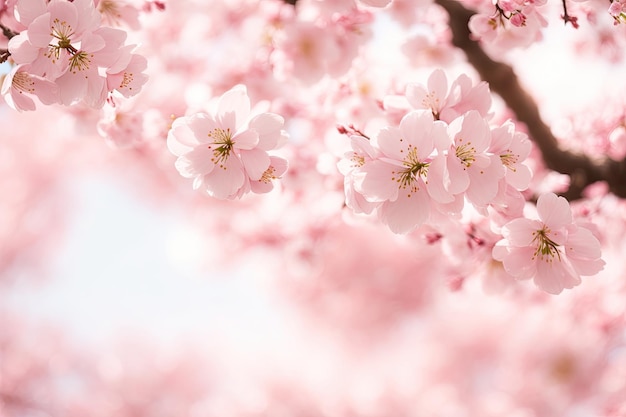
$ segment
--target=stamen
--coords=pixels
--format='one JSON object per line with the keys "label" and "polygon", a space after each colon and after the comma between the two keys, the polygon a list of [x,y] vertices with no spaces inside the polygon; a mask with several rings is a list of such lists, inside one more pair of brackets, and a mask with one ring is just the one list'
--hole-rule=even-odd
{"label": "stamen", "polygon": [[[409,144],[407,153],[405,159],[403,160],[403,164],[406,168],[400,171],[392,171],[392,180],[398,183],[399,188],[404,189],[409,188],[410,192],[415,192],[419,190],[419,186],[418,179],[421,177],[426,183],[426,177],[429,165],[429,163],[420,161],[417,149],[413,145]],[[408,194],[409,198],[412,194]]]}
{"label": "stamen", "polygon": [[544,228],[533,232],[534,237],[532,241],[537,243],[537,248],[533,255],[532,260],[534,260],[538,257],[542,260],[549,262],[552,262],[555,256],[558,257],[559,262],[561,260],[560,256],[559,245],[552,240],[547,236],[551,230],[545,227]]}
{"label": "stamen", "polygon": [[220,128],[215,128],[214,130],[208,133],[208,136],[214,140],[207,148],[213,150],[213,156],[211,160],[214,164],[219,165],[219,168],[226,169],[224,164],[227,160],[233,147],[234,143],[232,140],[232,133],[230,128],[224,130]]}

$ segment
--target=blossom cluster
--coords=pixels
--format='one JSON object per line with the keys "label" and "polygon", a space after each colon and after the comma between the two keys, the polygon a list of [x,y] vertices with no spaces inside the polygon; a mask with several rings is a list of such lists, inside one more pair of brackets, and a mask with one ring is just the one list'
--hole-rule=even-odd
{"label": "blossom cluster", "polygon": [[81,102],[93,108],[102,108],[109,94],[115,91],[126,98],[138,94],[148,78],[144,73],[148,61],[141,55],[134,53],[135,45],[125,45],[127,33],[122,30],[102,25],[103,15],[96,7],[92,0],[17,0],[15,7],[15,19],[25,29],[10,38],[7,48],[14,66],[5,79],[2,88],[2,93],[9,105],[18,110],[34,110],[36,106],[34,98],[47,105],[52,104],[72,105]]}
{"label": "blossom cluster", "polygon": [[460,214],[466,200],[483,213],[490,205],[496,207],[520,205],[508,200],[524,200],[519,191],[527,187],[530,180],[530,169],[523,163],[530,151],[530,143],[526,135],[515,131],[514,125],[509,121],[492,128],[488,122],[490,101],[488,89],[482,84],[475,86],[467,85],[465,76],[456,80],[448,93],[447,79],[442,70],[436,70],[429,79],[428,85],[410,84],[406,90],[407,101],[413,108],[400,121],[399,127],[391,126],[383,128],[370,140],[357,134],[351,137],[352,149],[338,165],[345,178],[346,204],[357,213],[377,213],[383,222],[395,233],[407,233],[440,215],[453,216]]}
{"label": "blossom cluster", "polygon": [[523,218],[513,219],[502,228],[503,239],[498,242],[493,249],[493,258],[502,262],[506,271],[518,279],[528,279],[533,278],[538,287],[549,293],[558,294],[565,288],[572,288],[580,283],[580,275],[587,276],[595,275],[603,269],[605,263],[601,258],[601,248],[599,242],[589,229],[575,224],[572,219],[572,214],[569,204],[565,198],[556,196],[553,192],[539,196],[537,203],[535,219]]}
{"label": "blossom cluster", "polygon": [[185,177],[194,179],[193,185],[194,189],[202,189],[210,196],[220,199],[232,199],[241,197],[248,192],[265,193],[273,189],[273,180],[279,179],[287,169],[287,160],[277,156],[271,156],[266,152],[277,148],[287,140],[287,134],[283,129],[284,119],[277,114],[264,112],[251,116],[250,102],[245,85],[238,85],[222,95],[216,103],[216,109],[207,113],[201,112],[175,119],[168,134],[167,143],[168,148],[177,158],[175,165],[180,174]]}
{"label": "blossom cluster", "polygon": [[[530,186],[531,172],[525,161],[531,150],[531,144],[526,134],[516,131],[511,120],[496,126],[490,125],[488,88],[481,84],[473,86],[465,76],[459,77],[448,92],[447,78],[443,70],[435,70],[429,78],[427,85],[409,84],[404,95],[410,107],[397,126],[385,126],[372,139],[362,134],[351,136],[351,149],[337,165],[343,175],[346,205],[358,214],[374,214],[395,233],[409,233],[424,225],[438,225],[445,219],[460,219],[467,202],[478,213],[487,217],[503,237],[493,248],[493,259],[502,262],[507,273],[518,279],[533,278],[539,287],[549,293],[559,293],[580,283],[580,276],[597,274],[603,267],[599,243],[589,230],[574,224],[568,201],[551,193],[542,195],[537,202],[538,220],[524,218],[525,199],[521,192]],[[386,104],[398,104],[398,97],[390,97]]]}

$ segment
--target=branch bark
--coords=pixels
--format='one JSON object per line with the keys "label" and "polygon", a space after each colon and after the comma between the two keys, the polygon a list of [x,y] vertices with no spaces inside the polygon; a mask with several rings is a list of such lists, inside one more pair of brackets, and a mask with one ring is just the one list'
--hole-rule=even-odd
{"label": "branch bark", "polygon": [[581,193],[586,186],[598,181],[606,181],[611,192],[620,197],[626,198],[626,160],[616,161],[609,158],[594,160],[584,155],[572,153],[559,148],[558,141],[549,127],[542,120],[537,106],[534,100],[521,85],[512,68],[508,65],[491,59],[477,41],[472,40],[468,25],[469,19],[475,12],[466,8],[456,0],[435,0],[435,3],[444,8],[449,14],[449,26],[452,32],[452,44],[465,52],[469,63],[473,66],[484,81],[488,82],[492,91],[498,94],[515,114],[518,120],[527,125],[530,138],[537,146],[542,154],[546,167],[557,172],[570,175],[571,183],[569,190],[562,195],[571,200],[581,198]]}

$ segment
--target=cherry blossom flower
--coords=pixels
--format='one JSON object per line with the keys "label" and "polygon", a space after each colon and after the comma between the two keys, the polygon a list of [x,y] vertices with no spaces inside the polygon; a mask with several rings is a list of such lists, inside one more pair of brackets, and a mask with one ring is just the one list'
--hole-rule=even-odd
{"label": "cherry blossom flower", "polygon": [[29,74],[27,65],[16,65],[5,78],[2,87],[1,93],[9,106],[19,111],[30,110],[35,110],[36,106],[31,96],[35,96],[44,104],[49,105],[58,102],[58,86],[54,83],[44,78],[35,75]]}
{"label": "cherry blossom flower", "polygon": [[426,86],[419,83],[409,83],[406,87],[404,96],[388,95],[384,100],[384,108],[402,108],[406,107],[404,103],[408,102],[409,106],[414,109],[428,109],[432,112],[435,119],[450,123],[471,109],[477,111],[485,118],[490,118],[491,97],[488,85],[484,81],[474,85],[471,79],[467,75],[462,74],[454,80],[450,87],[445,72],[441,69],[435,69],[429,77]]}
{"label": "cherry blossom flower", "polygon": [[132,29],[136,30],[141,27],[139,20],[139,10],[135,7],[122,0],[95,0],[95,3],[98,10],[102,15],[103,20],[112,26],[120,26],[125,25]]}
{"label": "cherry blossom flower", "polygon": [[286,171],[286,161],[278,157],[271,158],[267,152],[279,146],[287,136],[282,129],[284,121],[281,116],[271,113],[262,113],[250,118],[250,103],[245,86],[239,85],[221,95],[217,103],[217,110],[211,114],[199,113],[175,119],[166,141],[169,149],[178,158],[175,165],[181,176],[194,179],[194,189],[202,188],[209,195],[219,199],[232,199],[240,197],[250,190],[254,192],[267,192],[272,189],[272,180],[277,179]]}
{"label": "cherry blossom flower", "polygon": [[28,28],[9,39],[8,47],[12,60],[18,65],[28,65],[28,73],[46,79],[58,85],[58,102],[68,106],[82,101],[91,107],[99,108],[103,106],[108,93],[113,90],[118,90],[122,95],[129,97],[140,91],[147,78],[143,72],[146,67],[146,59],[131,53],[135,46],[125,46],[126,32],[121,30],[102,26],[100,14],[91,0],[77,0],[73,1],[57,0],[46,2],[39,0],[20,0],[16,6],[16,14],[21,24]]}
{"label": "cherry blossom flower", "polygon": [[465,193],[466,198],[477,207],[484,207],[491,202],[498,192],[498,183],[505,174],[500,157],[488,152],[488,148],[491,142],[491,132],[488,124],[478,111],[470,111],[462,117],[456,119],[448,126],[448,133],[453,140],[451,144],[445,152],[445,164],[437,167],[445,181],[444,186],[447,191],[454,195]]}
{"label": "cherry blossom flower", "polygon": [[[147,67],[147,61],[145,57],[137,54],[130,54],[126,63],[121,69],[119,63],[107,70],[107,75],[106,80],[108,91],[117,91],[125,97],[131,97],[139,93],[144,85],[147,81],[148,77],[144,72]],[[134,45],[130,45],[122,49],[134,49]]]}
{"label": "cherry blossom flower", "polygon": [[537,204],[537,219],[518,218],[511,221],[502,227],[503,239],[496,244],[492,252],[494,259],[501,261],[507,273],[518,279],[532,279],[539,288],[551,294],[560,294],[564,288],[572,288],[581,283],[580,276],[594,275],[603,269],[605,263],[601,258],[600,243],[591,231],[573,222],[570,206],[566,199],[553,193],[540,195]]}
{"label": "cherry blossom flower", "polygon": [[360,193],[354,189],[355,180],[359,177],[360,169],[367,162],[375,160],[380,156],[380,152],[372,146],[369,140],[362,136],[354,135],[351,138],[351,143],[352,151],[346,153],[343,159],[339,161],[338,166],[339,171],[344,175],[344,189],[346,200],[346,205],[356,213],[371,214],[375,208],[379,206],[381,202],[373,202],[369,201]]}
{"label": "cherry blossom flower", "polygon": [[[71,2],[60,0],[54,0],[46,5],[42,1],[32,0],[23,0],[17,4],[23,9],[31,12],[27,14],[29,19],[37,13],[41,13],[28,24],[28,29],[9,40],[9,49],[16,63],[31,63],[33,72],[38,75],[43,75],[47,77],[56,78],[66,72],[72,61],[74,66],[78,63],[83,61],[84,54],[77,54],[86,35],[88,36],[100,27],[100,15],[90,0],[78,0]],[[98,40],[99,48],[92,42],[93,51],[103,47],[102,40]]]}
{"label": "cherry blossom flower", "polygon": [[428,181],[429,167],[435,156],[435,143],[442,143],[448,141],[445,124],[439,121],[434,121],[429,111],[412,111],[402,118],[399,128],[389,127],[382,129],[374,140],[374,144],[379,150],[380,156],[369,161],[364,158],[357,162],[362,164],[353,175],[355,191],[363,195],[366,201],[382,203],[377,209],[380,218],[394,233],[407,233],[419,226],[429,219],[431,210],[438,201],[447,202],[452,198],[442,188],[437,187],[438,181]]}
{"label": "cherry blossom flower", "polygon": [[501,162],[505,167],[505,180],[514,187],[519,190],[523,190],[528,187],[531,177],[531,172],[528,166],[523,163],[531,152],[531,143],[528,137],[525,133],[515,131],[515,126],[510,120],[499,127],[491,129],[491,141],[489,151],[500,157]]}

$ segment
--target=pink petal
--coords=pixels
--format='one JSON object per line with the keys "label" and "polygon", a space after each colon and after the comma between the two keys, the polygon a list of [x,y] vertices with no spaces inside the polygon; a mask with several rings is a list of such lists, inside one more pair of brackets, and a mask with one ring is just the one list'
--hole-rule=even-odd
{"label": "pink petal", "polygon": [[[54,21],[58,19],[59,22],[63,22],[65,26],[71,28],[72,36],[73,40],[77,35],[81,35],[78,32],[82,30],[79,26],[79,15],[75,4],[64,1],[53,1],[48,4],[48,10],[50,13],[50,25],[54,25]],[[46,33],[50,34],[50,27],[48,26]]]}
{"label": "pink petal", "polygon": [[404,140],[411,144],[417,149],[419,157],[422,160],[426,159],[432,153],[434,146],[433,136],[431,132],[434,126],[434,120],[431,111],[417,111],[413,111],[404,116],[400,123],[400,128],[401,134]]}
{"label": "pink petal", "polygon": [[470,202],[478,206],[485,206],[490,203],[496,196],[498,192],[499,182],[504,175],[504,169],[497,156],[493,156],[494,159],[490,165],[484,168],[469,169],[470,180],[470,184],[466,192],[467,197]]}
{"label": "pink petal", "polygon": [[444,106],[446,97],[448,93],[448,87],[447,78],[445,73],[442,69],[438,68],[429,76],[428,83],[428,88],[432,94],[433,92],[435,97],[439,98],[440,102],[440,106],[435,110],[440,110]]}
{"label": "pink petal", "polygon": [[416,109],[427,109],[429,108],[425,101],[428,94],[428,92],[424,86],[419,84],[408,84],[405,90],[405,94],[410,106]]}
{"label": "pink petal", "polygon": [[100,50],[104,48],[106,44],[104,38],[100,36],[90,33],[86,33],[84,37],[82,38],[81,43],[81,51],[91,52],[95,52]]}
{"label": "pink petal", "polygon": [[444,176],[448,174],[445,165],[445,157],[442,154],[431,161],[428,171],[427,178],[427,190],[432,198],[439,203],[446,204],[454,201],[453,195],[445,188],[444,183],[445,183]]}
{"label": "pink petal", "polygon": [[88,89],[88,80],[81,75],[77,75],[69,71],[64,74],[55,80],[55,81],[59,88],[59,95],[60,103],[64,105],[71,105],[77,102],[86,96]]}
{"label": "pink petal", "polygon": [[506,271],[517,279],[529,279],[536,273],[536,262],[533,258],[534,253],[534,249],[529,247],[510,247],[507,254],[502,261]]}
{"label": "pink petal", "polygon": [[[38,58],[40,50],[38,47],[33,46],[29,39],[27,30],[15,36],[9,41],[8,46],[9,51],[14,62],[18,64],[26,64],[31,63]],[[46,41],[47,43],[49,40],[49,36]]]}
{"label": "pink petal", "polygon": [[210,116],[202,113],[198,113],[188,117],[184,119],[189,126],[189,128],[194,134],[196,139],[195,139],[194,143],[208,143],[211,141],[208,134],[218,127],[218,125],[214,119]]}
{"label": "pink petal", "polygon": [[553,193],[548,193],[540,196],[537,201],[537,211],[540,218],[550,229],[557,229],[566,226],[572,223],[572,216],[570,207],[568,202],[565,198],[560,197]]}
{"label": "pink petal", "polygon": [[29,26],[32,21],[39,16],[47,12],[47,5],[46,0],[21,0],[17,2],[15,8],[15,12],[17,20],[25,26]]}
{"label": "pink petal", "polygon": [[350,137],[351,145],[352,149],[357,153],[361,155],[367,155],[371,159],[372,159],[378,156],[379,152],[374,148],[369,140],[361,136],[354,135]]}
{"label": "pink petal", "polygon": [[242,85],[238,85],[221,96],[218,103],[217,115],[224,128],[230,127],[233,130],[244,124],[250,112],[250,101],[248,97],[246,88]]}
{"label": "pink petal", "polygon": [[389,227],[392,232],[400,234],[408,233],[424,223],[429,218],[430,202],[428,195],[424,189],[419,189],[421,190],[411,193],[403,192],[399,193],[397,200],[385,202],[379,209],[381,220]]}
{"label": "pink petal", "polygon": [[549,262],[547,261],[537,261],[537,269],[534,281],[537,286],[544,291],[553,294],[560,294],[564,288],[570,289],[581,283],[580,278],[571,267],[564,263],[555,259]]}
{"label": "pink petal", "polygon": [[234,147],[238,149],[250,150],[254,148],[258,145],[259,139],[258,133],[254,130],[247,129],[234,135],[232,139],[234,143]]}
{"label": "pink petal", "polygon": [[452,194],[458,194],[466,191],[470,184],[470,178],[466,167],[456,156],[452,151],[451,154],[446,157],[446,164],[444,172],[444,187]]}
{"label": "pink petal", "polygon": [[190,128],[188,118],[184,117],[175,119],[168,133],[167,144],[168,150],[176,156],[180,156],[188,152],[199,144],[197,137]]}
{"label": "pink petal", "polygon": [[601,257],[601,247],[600,243],[590,230],[583,227],[577,227],[575,231],[569,233],[567,241],[564,246],[565,246],[568,257],[574,257],[580,259],[597,259]]}
{"label": "pink petal", "polygon": [[393,172],[397,167],[378,160],[374,160],[365,164],[358,175],[355,175],[355,187],[356,191],[364,195],[368,201],[374,202],[378,202],[396,199],[398,195],[398,184],[394,178]]}
{"label": "pink petal", "polygon": [[224,163],[222,167],[216,167],[208,174],[204,176],[203,184],[208,194],[219,199],[223,199],[234,198],[240,188],[244,185],[245,179],[243,168],[240,161],[237,157],[231,155]]}
{"label": "pink petal", "polygon": [[215,165],[212,160],[213,156],[213,152],[206,147],[202,146],[199,146],[177,159],[175,166],[182,177],[190,178],[204,175],[212,171]]}
{"label": "pink petal", "polygon": [[476,153],[480,153],[486,150],[490,142],[490,130],[488,124],[481,114],[474,110],[471,110],[464,115],[461,130],[458,134],[459,137],[464,139],[464,143],[468,143],[471,142],[472,146],[476,149]]}
{"label": "pink petal", "polygon": [[529,167],[521,164],[517,164],[512,169],[507,167],[505,174],[506,178],[506,182],[518,190],[523,190],[527,189],[529,185],[532,178],[532,174]]}
{"label": "pink petal", "polygon": [[19,111],[33,111],[37,108],[34,102],[28,95],[21,93],[15,89],[11,89],[9,94],[4,95],[6,101],[9,106]]}
{"label": "pink petal", "polygon": [[38,48],[47,48],[52,38],[50,31],[51,18],[51,14],[48,12],[34,19],[31,23],[28,28],[28,39],[32,45]]}
{"label": "pink petal", "polygon": [[408,147],[408,143],[406,140],[402,140],[402,134],[399,128],[389,126],[381,129],[375,139],[375,143],[385,156],[397,161],[402,161],[406,156]]}
{"label": "pink petal", "polygon": [[251,181],[258,181],[266,170],[270,167],[270,156],[263,150],[256,148],[249,150],[241,150],[240,156],[245,170]]}
{"label": "pink petal", "polygon": [[58,86],[54,83],[48,80],[39,77],[31,76],[32,80],[34,83],[35,93],[42,103],[48,105],[58,102],[59,98],[59,93]]}
{"label": "pink petal", "polygon": [[538,230],[541,230],[542,226],[540,222],[523,218],[518,218],[509,222],[503,226],[502,231],[503,236],[507,239],[510,245],[514,247],[529,247],[532,243],[535,237],[534,233]]}
{"label": "pink petal", "polygon": [[256,116],[250,121],[249,126],[252,129],[258,132],[259,140],[258,147],[264,150],[271,150],[277,147],[281,138],[281,131],[284,126],[284,119],[279,115],[271,113],[263,113]]}

